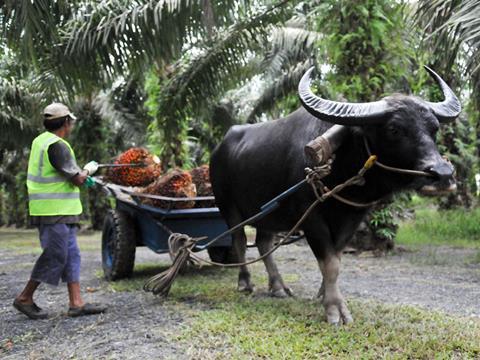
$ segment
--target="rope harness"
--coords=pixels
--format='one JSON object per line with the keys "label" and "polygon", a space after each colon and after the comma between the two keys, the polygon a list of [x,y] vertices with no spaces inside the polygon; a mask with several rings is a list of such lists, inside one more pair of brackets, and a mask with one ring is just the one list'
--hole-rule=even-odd
{"label": "rope harness", "polygon": [[[315,207],[320,203],[331,197],[341,202],[354,207],[365,208],[381,203],[382,199],[366,203],[360,203],[344,198],[337,193],[350,186],[357,185],[361,186],[365,184],[364,174],[375,165],[387,171],[410,175],[430,177],[434,175],[426,172],[391,167],[378,162],[376,155],[372,155],[366,139],[364,137],[364,143],[369,157],[358,173],[344,182],[330,189],[323,183],[322,179],[331,173],[332,157],[323,165],[305,169],[306,177],[298,183],[263,206],[260,212],[247,219],[221,234],[202,246],[197,245],[198,242],[206,239],[206,237],[193,238],[186,234],[174,233],[169,229],[162,225],[170,234],[168,241],[171,256],[175,258],[170,268],[150,278],[144,285],[143,289],[156,295],[167,296],[174,281],[179,272],[189,260],[194,260],[199,264],[204,263],[212,265],[231,268],[252,264],[264,259],[286,243],[292,234],[296,232]],[[289,232],[283,236],[281,240],[265,253],[256,259],[240,263],[223,264],[200,257],[194,252],[194,248],[202,250],[207,248],[220,239],[235,232],[246,225],[251,224],[262,218],[274,210],[279,206],[279,201],[299,189],[304,183],[308,183],[312,188],[316,198]]]}

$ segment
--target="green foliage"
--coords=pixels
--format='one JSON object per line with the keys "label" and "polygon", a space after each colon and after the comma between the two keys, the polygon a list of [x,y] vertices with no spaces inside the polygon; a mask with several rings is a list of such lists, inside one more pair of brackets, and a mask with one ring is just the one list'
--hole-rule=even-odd
{"label": "green foliage", "polygon": [[[292,95],[283,96],[280,100],[277,96],[272,97],[269,101],[276,100],[275,106],[268,106],[269,111],[267,112],[270,118],[274,119],[282,117],[287,115],[299,108],[298,99],[298,94],[290,94]],[[259,110],[255,109],[252,113],[253,114]],[[268,93],[264,94],[268,99]],[[257,102],[257,106],[259,105]],[[297,86],[298,88],[298,81]]]}
{"label": "green foliage", "polygon": [[[162,78],[159,84],[153,84],[147,91],[149,97],[148,106],[150,110],[150,115],[156,119],[157,123],[152,129],[160,132],[159,140],[162,148],[161,157],[164,161],[165,166],[183,165],[188,159],[186,155],[186,143],[188,139],[188,131],[194,118],[207,118],[211,115],[212,103],[219,100],[221,95],[234,86],[240,84],[251,75],[248,61],[252,51],[256,51],[261,45],[267,41],[268,30],[271,24],[282,19],[282,7],[287,1],[280,1],[271,7],[252,10],[247,8],[233,24],[218,31],[211,39],[197,44],[191,50],[186,52],[175,65],[173,72]],[[157,76],[165,74],[157,72]],[[153,82],[149,78],[148,83]]]}
{"label": "green foliage", "polygon": [[[95,107],[91,98],[86,98],[78,100],[73,110],[79,120],[77,121],[70,139],[68,139],[72,146],[75,150],[77,163],[81,167],[89,161],[94,160],[100,163],[110,162],[111,158],[111,149],[109,148],[108,125],[100,116],[98,111]],[[87,190],[83,186],[82,197],[84,205],[84,216],[89,215],[93,229],[101,229],[103,225],[103,219],[109,207],[106,197],[102,195],[101,189],[94,187]]]}
{"label": "green foliage", "polygon": [[[479,26],[476,20],[480,11],[480,7],[478,1],[461,1],[457,0],[439,1],[418,1],[415,11],[415,24],[423,30],[420,36],[422,40],[420,53],[445,79],[458,94],[464,95],[468,87],[468,102],[460,119],[455,123],[442,129],[441,143],[445,146],[446,155],[451,159],[457,171],[458,189],[457,194],[450,195],[442,200],[442,206],[446,208],[457,206],[469,207],[471,203],[473,178],[475,171],[479,167],[478,159],[480,152],[478,140],[480,132],[480,124],[479,117],[475,115],[480,109],[480,102],[479,81],[480,77],[478,37]],[[435,94],[430,90],[431,96]],[[436,99],[442,100],[440,96]]]}
{"label": "green foliage", "polygon": [[383,208],[377,209],[373,211],[370,217],[369,222],[370,226],[374,232],[377,237],[382,238],[388,240],[393,240],[396,234],[398,226],[396,223],[392,209],[392,206],[388,206]]}
{"label": "green foliage", "polygon": [[123,150],[133,146],[140,146],[146,144],[147,132],[147,128],[152,119],[148,114],[144,104],[146,97],[143,81],[135,78],[131,78],[117,84],[110,89],[97,95],[93,101],[95,109],[97,110],[105,125],[108,134],[110,146],[117,151]]}
{"label": "green foliage", "polygon": [[[321,49],[320,54],[320,63],[327,63],[332,67],[325,77],[328,90],[350,101],[374,101],[385,95],[389,84],[397,84],[405,74],[408,64],[407,47],[403,40],[405,7],[402,3],[384,0],[346,1],[339,1],[327,0],[320,5],[318,11],[317,28],[325,34],[324,38],[320,42]],[[391,242],[394,238],[398,227],[394,219],[392,206],[382,206],[374,209],[370,215],[368,225],[375,240],[371,242],[379,247]]]}
{"label": "green foliage", "polygon": [[441,145],[439,148],[442,154],[446,155],[454,166],[456,171],[457,191],[456,193],[440,198],[440,203],[442,207],[447,209],[458,206],[466,207],[467,208],[471,206],[474,181],[474,170],[478,163],[478,159],[476,155],[478,140],[475,135],[475,130],[469,123],[466,117],[462,114],[455,123],[444,125],[441,132],[439,141]]}
{"label": "green foliage", "polygon": [[[79,11],[70,19],[62,36],[64,52],[72,66],[83,62],[91,67],[101,70],[105,70],[108,78],[119,73],[132,73],[140,74],[153,63],[159,65],[170,63],[178,58],[187,45],[207,36],[207,30],[202,20],[204,16],[203,8],[204,0],[184,0],[171,2],[151,0],[139,0],[134,2],[122,0],[110,0],[100,2],[94,1],[88,1],[86,6],[79,7]],[[222,25],[236,8],[249,2],[228,0],[220,2],[211,2],[217,21]],[[80,66],[78,73],[81,77],[91,79],[94,83],[96,74],[89,74],[86,66]],[[76,73],[75,69],[69,65],[70,75]]]}
{"label": "green foliage", "polygon": [[246,122],[253,123],[257,121],[260,115],[267,114],[269,118],[275,119],[286,115],[296,110],[299,106],[297,90],[299,81],[303,75],[313,64],[311,59],[301,62],[287,69],[279,75],[274,75],[271,79],[265,78],[263,79],[268,85],[262,92],[261,96],[254,102],[252,109],[246,117]]}
{"label": "green foliage", "polygon": [[[382,0],[302,2],[281,0],[271,1],[228,0],[219,2],[204,0],[161,2],[149,0],[65,1],[6,1],[0,6],[0,25],[5,35],[0,45],[4,51],[0,60],[0,170],[4,169],[5,149],[27,146],[40,127],[39,112],[44,105],[53,100],[60,100],[89,99],[100,115],[94,128],[105,130],[92,138],[100,153],[110,156],[131,145],[142,145],[146,140],[145,131],[149,125],[148,141],[161,156],[165,167],[187,166],[206,161],[210,152],[230,125],[245,121],[254,122],[265,113],[272,117],[284,115],[299,105],[295,93],[300,76],[318,57],[320,65],[330,65],[322,81],[320,92],[353,100],[371,100],[396,90],[412,90],[433,100],[440,95],[423,70],[415,73],[423,62],[434,66],[459,93],[464,91],[468,80],[472,89],[472,109],[478,108],[478,77],[472,64],[478,63],[474,34],[477,23],[467,16],[476,14],[479,5],[469,1],[420,1],[419,12],[425,19],[414,24],[404,18],[411,15],[412,3]],[[446,133],[441,139],[457,168],[460,181],[466,189],[472,182],[471,172],[477,167],[480,148],[477,140],[480,127],[479,116],[471,115]],[[89,148],[79,140],[77,154]],[[462,72],[464,63],[472,77],[466,77]],[[419,42],[424,32],[432,41]],[[471,49],[473,57],[466,56],[464,49]],[[146,97],[149,115],[142,106]],[[0,174],[0,182],[10,175]],[[249,87],[256,80],[261,85]]]}
{"label": "green foliage", "polygon": [[342,95],[351,101],[370,101],[379,99],[387,91],[386,84],[394,84],[404,76],[408,64],[407,47],[403,40],[404,24],[404,7],[402,3],[383,0],[345,1],[336,1],[330,0],[322,3],[318,10],[319,16],[317,22],[319,31],[325,34],[325,38],[320,41],[321,51],[320,63],[326,62],[333,67],[326,77],[331,89],[336,93]]}
{"label": "green foliage", "polygon": [[0,137],[0,146],[2,150],[11,150],[28,144],[33,139],[36,128],[38,125],[38,117],[32,119],[28,117],[33,115],[35,110],[37,110],[37,96],[33,95],[24,87],[25,85],[22,80],[19,84],[16,80],[9,81],[0,77],[0,126],[2,130]]}
{"label": "green foliage", "polygon": [[147,97],[145,104],[148,110],[148,114],[154,121],[149,125],[148,130],[149,134],[148,141],[150,146],[156,154],[159,154],[162,162],[162,166],[166,169],[185,165],[188,161],[188,148],[186,142],[188,137],[189,123],[189,118],[179,113],[175,117],[171,117],[165,114],[162,110],[161,103],[162,89],[164,85],[159,76],[157,71],[152,70],[146,75],[145,86],[145,90]]}
{"label": "green foliage", "polygon": [[0,227],[4,226],[6,223],[7,219],[6,215],[6,211],[5,207],[6,201],[5,194],[2,186],[0,186]]}
{"label": "green foliage", "polygon": [[420,0],[416,10],[417,23],[424,28],[426,42],[438,52],[451,64],[458,60],[457,56],[467,49],[468,55],[461,60],[464,61],[463,67],[473,83],[480,73],[480,43],[479,41],[480,25],[477,20],[480,15],[480,4],[474,0],[468,0],[464,1],[456,0],[440,1]]}
{"label": "green foliage", "polygon": [[4,203],[3,208],[4,223],[7,225],[14,225],[17,227],[25,227],[29,225],[28,220],[28,208],[26,182],[26,178],[28,153],[22,149],[16,151],[6,152],[0,162],[0,190],[3,194]]}
{"label": "green foliage", "polygon": [[0,152],[16,149],[29,145],[34,136],[36,129],[40,126],[39,111],[39,107],[42,103],[41,94],[37,93],[32,87],[32,78],[30,73],[19,63],[11,51],[6,51],[0,54],[0,126],[2,130],[0,133]]}
{"label": "green foliage", "polygon": [[145,90],[147,98],[144,104],[148,110],[148,115],[154,120],[148,127],[148,142],[150,147],[154,153],[159,154],[164,168],[165,169],[180,165],[186,161],[186,157],[187,150],[185,142],[181,141],[187,138],[188,122],[185,117],[179,117],[172,122],[166,122],[164,117],[161,113],[159,107],[159,99],[161,92],[161,81],[156,72],[152,70],[148,73],[145,82]]}
{"label": "green foliage", "polygon": [[263,114],[267,113],[270,118],[277,118],[297,109],[299,105],[297,92],[298,84],[305,71],[313,65],[317,50],[317,44],[323,35],[319,32],[314,31],[310,23],[315,15],[309,11],[315,4],[308,5],[303,2],[304,8],[301,12],[298,6],[293,16],[282,26],[277,26],[273,28],[266,46],[264,59],[261,64],[261,80],[264,85],[260,92],[260,96],[254,100],[253,106],[246,117],[246,122],[253,123]]}
{"label": "green foliage", "polygon": [[58,43],[59,38],[58,29],[64,25],[76,8],[79,1],[67,1],[63,0],[49,1],[13,0],[6,0],[2,2],[0,13],[0,27],[5,35],[5,41],[8,46],[21,54],[22,57],[36,64],[39,59],[44,57],[46,52],[50,50],[54,44]]}
{"label": "green foliage", "polygon": [[438,245],[461,246],[480,247],[480,208],[476,208],[468,211],[464,209],[454,209],[442,211],[438,211],[435,207],[423,207],[416,210],[416,216],[414,221],[408,221],[402,224],[398,232],[397,241],[402,244],[413,245]]}

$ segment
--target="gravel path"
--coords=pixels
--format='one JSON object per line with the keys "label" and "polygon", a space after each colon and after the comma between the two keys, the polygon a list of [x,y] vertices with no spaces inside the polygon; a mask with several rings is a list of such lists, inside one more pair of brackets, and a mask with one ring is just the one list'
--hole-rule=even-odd
{"label": "gravel path", "polygon": [[[414,305],[426,309],[444,312],[452,315],[480,317],[480,265],[477,258],[478,250],[442,247],[424,248],[416,252],[401,252],[383,257],[375,257],[370,252],[364,253],[359,256],[344,254],[340,278],[340,286],[343,293],[347,298],[373,299],[390,304]],[[280,272],[296,274],[300,279],[291,285],[296,294],[301,297],[314,297],[320,285],[321,276],[313,255],[307,246],[293,246],[282,248],[277,255]]]}
{"label": "gravel path", "polygon": [[[65,286],[53,287],[43,286],[38,294],[37,302],[53,314],[53,318],[33,322],[17,312],[11,305],[14,297],[21,289],[31,270],[37,255],[18,255],[0,249],[0,347],[11,347],[7,354],[0,349],[0,358],[11,359],[49,359],[86,358],[90,359],[117,358],[133,359],[144,358],[181,359],[187,357],[180,346],[171,340],[170,335],[184,325],[189,315],[175,312],[150,294],[141,292],[112,292],[104,281],[95,276],[101,266],[100,251],[83,251],[82,289],[93,288],[95,292],[85,293],[86,300],[114,305],[103,315],[72,319],[65,317],[67,294]],[[480,317],[480,265],[478,261],[478,249],[424,248],[416,252],[402,252],[384,257],[375,257],[367,252],[359,256],[344,255],[340,283],[343,293],[349,298],[371,299],[391,304],[406,304],[443,312],[456,316],[471,316]],[[280,270],[296,295],[303,298],[311,298],[316,295],[320,282],[320,274],[315,260],[308,246],[294,244],[280,249],[275,255]],[[137,263],[157,261],[168,262],[168,255],[159,256],[146,249],[137,249]],[[266,282],[256,284],[258,293],[266,293]],[[257,257],[257,251],[251,248],[248,253],[249,258]],[[264,273],[262,264],[252,269]],[[193,302],[189,307],[199,310]]]}
{"label": "gravel path", "polygon": [[[89,359],[120,358],[132,359],[151,358],[153,354],[159,354],[162,359],[182,359],[182,351],[174,344],[167,341],[167,335],[183,324],[182,315],[165,309],[157,298],[143,292],[111,292],[103,280],[95,275],[101,267],[101,258],[99,252],[83,252],[81,281],[82,289],[90,288],[96,291],[83,293],[85,300],[91,302],[99,302],[111,305],[107,314],[75,318],[66,317],[68,294],[64,285],[53,287],[42,285],[37,294],[36,301],[51,314],[52,318],[33,322],[16,311],[11,305],[15,296],[21,289],[27,279],[36,256],[27,255],[18,256],[0,253],[0,345],[5,346],[6,339],[13,340],[13,348],[4,359],[70,359],[85,358]],[[158,260],[158,256],[145,252],[149,256],[141,256],[144,251],[140,251],[139,261]]]}

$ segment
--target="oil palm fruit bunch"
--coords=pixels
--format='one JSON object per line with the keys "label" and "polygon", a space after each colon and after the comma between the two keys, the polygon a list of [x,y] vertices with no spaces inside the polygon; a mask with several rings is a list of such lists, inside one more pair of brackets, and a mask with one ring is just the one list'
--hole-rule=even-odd
{"label": "oil palm fruit bunch", "polygon": [[[176,198],[189,198],[197,196],[195,184],[192,181],[192,177],[189,172],[178,169],[174,169],[157,179],[157,180],[140,191],[145,194],[157,195]],[[186,201],[173,201],[145,198],[142,203],[162,208],[185,209],[193,208],[195,204],[194,200]]]}
{"label": "oil palm fruit bunch", "polygon": [[109,169],[106,176],[107,180],[120,185],[129,186],[145,186],[156,180],[161,174],[161,164],[158,157],[150,153],[147,149],[139,147],[133,147],[119,155],[114,162],[116,164],[138,164],[141,166],[135,167],[114,167]]}
{"label": "oil palm fruit bunch", "polygon": [[[195,168],[190,171],[191,177],[192,175],[192,180],[196,187],[197,191],[197,196],[213,196],[213,192],[212,187],[210,180],[209,173],[209,165],[202,165],[202,166]],[[195,207],[199,208],[214,207],[216,202],[209,200],[196,201]]]}

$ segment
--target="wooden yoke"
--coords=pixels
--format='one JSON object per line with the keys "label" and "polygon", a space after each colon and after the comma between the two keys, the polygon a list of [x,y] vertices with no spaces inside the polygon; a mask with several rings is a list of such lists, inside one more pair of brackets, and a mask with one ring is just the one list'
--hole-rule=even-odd
{"label": "wooden yoke", "polygon": [[307,144],[304,149],[308,166],[318,166],[326,163],[333,155],[343,141],[349,130],[344,125],[334,125],[323,134],[308,143]]}

